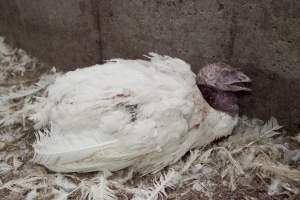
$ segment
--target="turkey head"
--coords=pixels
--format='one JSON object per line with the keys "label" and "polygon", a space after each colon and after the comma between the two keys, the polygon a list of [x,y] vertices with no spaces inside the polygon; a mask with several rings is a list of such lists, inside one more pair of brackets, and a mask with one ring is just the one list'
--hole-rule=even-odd
{"label": "turkey head", "polygon": [[222,111],[234,116],[238,114],[239,109],[238,102],[238,98],[244,91],[248,92],[252,90],[245,86],[247,83],[252,82],[250,78],[242,72],[237,69],[230,66],[224,63],[213,63],[215,64],[210,64],[202,68],[197,75],[197,84],[203,96],[207,102],[210,106],[217,110]]}

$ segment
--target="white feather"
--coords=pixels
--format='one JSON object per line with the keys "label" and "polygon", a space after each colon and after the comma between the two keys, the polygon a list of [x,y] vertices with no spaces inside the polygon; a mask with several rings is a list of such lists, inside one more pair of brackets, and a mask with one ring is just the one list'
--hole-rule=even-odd
{"label": "white feather", "polygon": [[74,191],[79,190],[80,190],[81,194],[80,199],[83,200],[116,200],[117,198],[114,193],[114,191],[110,188],[109,187],[108,182],[104,176],[102,175],[100,175],[90,180],[82,181],[80,184]]}
{"label": "white feather", "polygon": [[55,80],[54,84],[50,85],[47,90],[47,97],[41,98],[33,106],[31,118],[35,123],[35,128],[49,127],[49,133],[45,134],[39,132],[37,142],[34,146],[35,152],[35,162],[42,164],[52,170],[60,172],[113,171],[129,167],[144,174],[157,171],[168,165],[174,163],[192,148],[206,145],[215,139],[231,133],[237,122],[237,117],[232,117],[225,113],[219,112],[210,107],[203,98],[195,83],[195,74],[190,70],[190,66],[180,59],[151,53],[148,60],[132,60],[114,59],[103,65],[98,65],[69,72]]}
{"label": "white feather", "polygon": [[54,188],[52,188],[52,194],[54,195],[53,199],[58,200],[67,200],[68,198],[68,193],[63,190],[58,190]]}
{"label": "white feather", "polygon": [[180,182],[181,177],[180,173],[176,172],[175,170],[171,169],[166,173],[162,173],[159,179],[154,180],[153,187],[150,187],[144,190],[139,190],[138,192],[140,193],[135,193],[134,197],[132,198],[135,200],[155,200],[160,198],[161,199],[168,196],[166,192],[167,187],[168,188],[171,189],[175,189],[176,185]]}
{"label": "white feather", "polygon": [[12,170],[13,170],[13,167],[12,166],[7,164],[8,163],[0,163],[0,175],[2,176],[6,174]]}
{"label": "white feather", "polygon": [[35,189],[31,191],[26,194],[25,200],[33,200],[37,199],[38,195],[38,194],[36,190],[37,189]]}
{"label": "white feather", "polygon": [[76,184],[72,182],[64,176],[60,174],[56,174],[55,177],[55,178],[52,184],[60,188],[64,191],[69,192],[75,189],[76,188]]}

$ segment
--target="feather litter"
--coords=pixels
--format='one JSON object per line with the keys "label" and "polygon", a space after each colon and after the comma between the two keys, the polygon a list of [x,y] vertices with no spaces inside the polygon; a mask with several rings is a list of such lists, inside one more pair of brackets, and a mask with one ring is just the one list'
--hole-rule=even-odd
{"label": "feather litter", "polygon": [[[300,172],[299,165],[291,165],[283,159],[284,155],[290,153],[298,153],[299,150],[291,149],[279,139],[285,137],[284,133],[280,132],[281,127],[275,118],[271,118],[268,122],[264,123],[260,120],[241,117],[237,128],[231,136],[203,148],[192,150],[182,159],[165,169],[154,174],[140,176],[129,169],[121,171],[110,176],[90,173],[82,174],[69,174],[49,173],[43,167],[29,162],[33,155],[31,146],[35,136],[27,130],[32,130],[32,125],[25,116],[36,109],[41,109],[44,105],[40,103],[40,107],[31,107],[33,101],[43,101],[36,97],[38,93],[42,93],[59,75],[59,73],[51,72],[41,75],[37,82],[31,81],[25,84],[18,77],[23,77],[28,73],[34,73],[35,65],[28,55],[18,60],[19,54],[24,55],[23,51],[11,49],[3,44],[3,39],[0,38],[0,89],[1,93],[0,104],[0,119],[1,123],[0,142],[5,144],[0,150],[0,192],[6,190],[17,192],[24,195],[24,199],[30,199],[50,197],[57,199],[66,199],[74,196],[80,199],[105,199],[110,200],[117,199],[121,195],[125,199],[131,196],[136,199],[165,199],[173,193],[182,188],[186,188],[183,195],[196,190],[212,200],[217,192],[219,185],[230,188],[233,192],[238,192],[240,186],[248,187],[253,179],[258,179],[265,187],[265,191],[271,195],[279,195],[284,193],[299,194],[299,182]],[[5,84],[4,80],[9,78],[16,79],[15,85]],[[47,130],[43,133],[36,133],[40,139],[47,139]],[[293,139],[299,142],[300,134]],[[38,126],[42,127],[46,124],[42,121]],[[251,196],[246,199],[256,199]],[[39,115],[39,119],[44,118]],[[298,162],[295,157],[294,161]]]}

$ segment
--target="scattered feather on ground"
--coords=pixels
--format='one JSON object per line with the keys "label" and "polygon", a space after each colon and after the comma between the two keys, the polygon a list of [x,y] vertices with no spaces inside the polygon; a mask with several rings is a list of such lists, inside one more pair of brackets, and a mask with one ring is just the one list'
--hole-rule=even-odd
{"label": "scattered feather on ground", "polygon": [[53,82],[58,74],[53,70],[46,73],[37,73],[37,61],[26,55],[24,51],[11,48],[3,43],[4,39],[0,38],[0,159],[0,199],[83,199],[94,200],[103,199],[107,200],[120,199],[194,199],[225,199],[231,197],[237,199],[267,199],[298,198],[300,185],[300,135],[291,137],[283,131],[274,117],[266,122],[256,119],[249,119],[243,116],[239,120],[239,125],[231,136],[217,141],[210,145],[200,149],[195,149],[191,151],[176,163],[155,174],[143,176],[133,173],[131,169],[125,169],[113,174],[107,173],[60,174],[48,171],[43,167],[32,163],[33,153],[32,145],[36,140],[32,124],[26,117],[31,108],[32,102],[38,100],[37,95],[43,93],[47,86]]}

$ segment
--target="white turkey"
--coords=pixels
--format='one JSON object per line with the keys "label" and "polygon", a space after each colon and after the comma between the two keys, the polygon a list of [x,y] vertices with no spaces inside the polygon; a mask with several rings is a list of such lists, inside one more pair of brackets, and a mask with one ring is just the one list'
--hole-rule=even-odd
{"label": "white turkey", "polygon": [[224,64],[211,64],[202,68],[197,76],[190,70],[190,65],[180,59],[151,53],[148,60],[135,60],[113,59],[102,65],[97,65],[69,72],[57,78],[55,82],[47,88],[47,96],[39,99],[39,102],[35,104],[35,112],[30,116],[35,122],[35,128],[40,129],[37,141],[34,145],[35,155],[34,160],[53,171],[65,172],[114,171],[129,167],[138,172],[145,174],[157,171],[179,160],[185,153],[193,148],[206,145],[216,139],[230,134],[238,121],[238,112],[237,99],[235,92],[249,90],[240,83],[251,82],[245,74]]}

